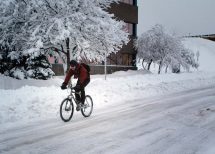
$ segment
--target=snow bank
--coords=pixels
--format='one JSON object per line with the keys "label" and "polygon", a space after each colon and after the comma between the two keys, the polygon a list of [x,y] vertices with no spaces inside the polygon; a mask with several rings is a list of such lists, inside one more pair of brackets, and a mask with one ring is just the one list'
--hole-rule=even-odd
{"label": "snow bank", "polygon": [[[95,107],[94,112],[97,112],[105,106],[124,102],[130,100],[131,102],[137,99],[142,99],[150,96],[154,96],[196,88],[215,85],[215,73],[196,72],[194,73],[170,74],[164,74],[160,75],[154,74],[149,74],[143,71],[132,71],[124,72],[123,71],[107,76],[107,80],[105,80],[103,75],[93,75],[89,85],[86,89],[86,93],[91,95],[94,101]],[[62,91],[59,87],[63,81],[62,77],[45,81],[37,80],[16,80],[8,77],[0,76],[1,85],[0,94],[0,124],[11,122],[25,122],[55,118],[59,120],[59,107],[61,102],[68,94],[67,90]]]}

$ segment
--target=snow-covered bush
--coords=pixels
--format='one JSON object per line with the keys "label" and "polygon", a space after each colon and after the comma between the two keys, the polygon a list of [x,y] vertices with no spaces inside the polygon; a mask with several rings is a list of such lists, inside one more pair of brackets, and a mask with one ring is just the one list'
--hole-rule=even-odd
{"label": "snow-covered bush", "polygon": [[12,51],[11,51],[6,48],[1,47],[0,66],[0,73],[5,75],[8,76],[13,77],[17,79],[26,79],[28,78],[41,79],[45,80],[51,78],[54,74],[54,73],[51,69],[51,65],[48,60],[46,56],[41,52],[43,52],[42,50],[38,50],[30,53],[28,52],[24,54],[22,53],[24,52]]}
{"label": "snow-covered bush", "polygon": [[27,71],[27,76],[31,78],[39,79],[43,79],[44,80],[50,78],[54,75],[54,73],[51,69],[51,65],[48,61],[47,57],[42,54],[39,55],[35,57],[31,56],[27,59],[27,61],[28,65],[26,69]]}
{"label": "snow-covered bush", "polygon": [[3,73],[11,68],[11,63],[12,65],[10,58],[8,56],[9,52],[10,52],[8,48],[4,46],[0,45],[0,73],[3,74],[5,74]]}

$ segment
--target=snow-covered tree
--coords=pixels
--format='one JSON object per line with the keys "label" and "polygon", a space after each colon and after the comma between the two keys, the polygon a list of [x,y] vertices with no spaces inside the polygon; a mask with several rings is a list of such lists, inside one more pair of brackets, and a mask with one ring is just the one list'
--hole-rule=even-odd
{"label": "snow-covered tree", "polygon": [[83,59],[93,60],[99,62],[103,61],[110,53],[116,53],[122,46],[128,42],[128,34],[123,30],[125,25],[124,22],[116,20],[113,15],[105,11],[113,2],[117,2],[119,0],[60,0],[1,0],[3,1],[0,5],[0,44],[6,44],[16,50],[12,50],[12,55],[19,55],[21,54],[28,57],[34,55],[35,52],[41,53],[39,49],[43,49],[45,54],[49,54],[49,52],[53,52],[64,59],[66,59],[68,64],[71,58],[79,60]]}
{"label": "snow-covered tree", "polygon": [[150,48],[151,43],[148,43],[152,41],[151,38],[152,38],[149,33],[143,33],[146,35],[141,35],[141,40],[140,38],[135,41],[135,46],[138,50],[137,55],[137,57],[140,61],[142,58],[142,65],[144,69],[144,63],[145,61],[148,65],[148,69],[147,67],[148,71],[150,68],[151,62],[155,60],[155,58],[153,54],[152,54],[150,49],[151,47]]}
{"label": "snow-covered tree", "polygon": [[[159,64],[159,66],[162,66],[163,64],[164,59],[167,54],[168,51],[165,49],[168,49],[169,50],[167,46],[168,45],[167,43],[169,39],[169,36],[165,35],[163,28],[161,25],[156,25],[156,26],[144,33],[137,39],[136,43],[136,47],[138,50],[137,57],[141,59],[142,59],[148,63],[149,63],[149,67],[152,61]],[[150,67],[147,68],[150,69]]]}
{"label": "snow-covered tree", "polygon": [[181,56],[183,60],[183,63],[184,61],[187,66],[188,64],[187,69],[188,71],[190,68],[190,66],[194,68],[198,68],[199,66],[198,62],[195,60],[195,55],[191,50],[185,49],[181,51]]}
{"label": "snow-covered tree", "polygon": [[[194,67],[198,66],[197,65],[195,61],[189,53],[191,53],[192,52],[184,48],[184,47],[180,38],[176,37],[165,32],[163,26],[161,25],[156,25],[150,30],[149,30],[141,35],[136,41],[135,47],[136,47],[138,51],[137,56],[140,59],[142,59],[149,64],[147,65],[150,66],[150,64],[153,60],[153,62],[158,64],[159,68],[158,73],[160,73],[163,66],[166,66],[166,71],[168,67],[169,67],[175,70],[176,68],[180,70],[180,66],[188,70],[190,66]],[[186,59],[185,56],[185,52],[188,57],[188,54],[190,58]]]}

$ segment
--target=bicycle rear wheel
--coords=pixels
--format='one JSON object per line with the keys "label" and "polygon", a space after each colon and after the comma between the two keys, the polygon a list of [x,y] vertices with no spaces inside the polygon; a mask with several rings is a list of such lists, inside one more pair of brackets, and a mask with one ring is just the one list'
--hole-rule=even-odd
{"label": "bicycle rear wheel", "polygon": [[93,110],[93,101],[91,97],[92,96],[86,95],[85,101],[84,104],[81,109],[81,112],[84,117],[89,117],[91,114]]}
{"label": "bicycle rear wheel", "polygon": [[72,118],[74,111],[74,107],[72,102],[71,99],[67,98],[63,100],[60,107],[60,115],[61,119],[65,122],[67,122]]}

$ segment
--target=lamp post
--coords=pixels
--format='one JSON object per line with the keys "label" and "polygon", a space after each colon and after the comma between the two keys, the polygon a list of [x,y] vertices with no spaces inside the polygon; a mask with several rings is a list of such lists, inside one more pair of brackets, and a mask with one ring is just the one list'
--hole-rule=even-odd
{"label": "lamp post", "polygon": [[107,53],[105,51],[105,64],[104,69],[105,75],[105,79],[106,81],[107,71]]}

